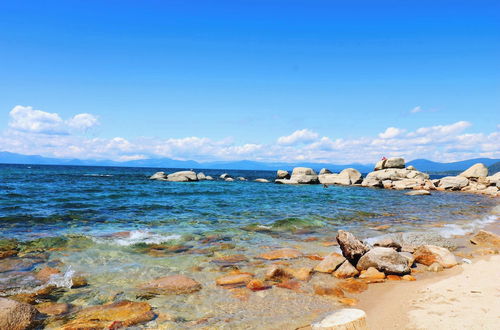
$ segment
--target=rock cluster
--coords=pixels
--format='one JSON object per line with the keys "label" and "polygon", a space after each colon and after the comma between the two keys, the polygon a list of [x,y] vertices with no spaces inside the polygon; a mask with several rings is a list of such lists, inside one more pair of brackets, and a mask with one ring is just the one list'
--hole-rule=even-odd
{"label": "rock cluster", "polygon": [[500,172],[488,177],[488,168],[483,164],[477,163],[458,175],[459,176],[448,176],[440,179],[433,182],[437,190],[461,191],[475,193],[485,194],[493,196],[500,196]]}

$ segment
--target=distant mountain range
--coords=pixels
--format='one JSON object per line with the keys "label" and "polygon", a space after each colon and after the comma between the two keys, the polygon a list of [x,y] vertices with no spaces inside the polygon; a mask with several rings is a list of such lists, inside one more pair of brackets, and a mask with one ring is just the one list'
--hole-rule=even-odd
{"label": "distant mountain range", "polygon": [[[347,164],[336,164],[307,162],[301,163],[267,162],[261,162],[245,160],[234,161],[199,162],[191,160],[176,160],[168,158],[148,159],[119,162],[108,160],[90,160],[50,158],[37,155],[25,155],[7,152],[0,152],[0,163],[7,164],[69,165],[84,166],[108,166],[131,167],[137,167],[197,169],[222,169],[245,170],[273,170],[282,169],[289,170],[296,166],[310,167],[316,170],[326,167],[332,171],[337,172],[345,168],[352,167],[358,169],[361,173],[366,173],[373,170],[374,164],[361,164],[357,163]],[[421,171],[428,172],[445,172],[462,171],[476,163],[484,163],[487,167],[499,162],[500,159],[477,158],[457,162],[447,163],[436,162],[424,159],[418,159],[408,162],[407,165],[412,165]]]}

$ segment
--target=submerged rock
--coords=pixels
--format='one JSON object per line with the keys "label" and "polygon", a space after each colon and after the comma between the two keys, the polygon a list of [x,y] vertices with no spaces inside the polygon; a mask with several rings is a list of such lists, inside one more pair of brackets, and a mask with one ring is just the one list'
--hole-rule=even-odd
{"label": "submerged rock", "polygon": [[186,294],[194,292],[201,290],[201,284],[194,280],[186,276],[182,275],[172,275],[158,278],[148,283],[142,285],[138,288],[145,290],[149,293],[160,294]]}
{"label": "submerged rock", "polygon": [[65,303],[61,303],[45,302],[47,303],[42,303],[35,306],[38,311],[43,314],[55,316],[53,315],[60,315],[68,313],[71,306]]}
{"label": "submerged rock", "polygon": [[313,289],[315,293],[315,294],[325,296],[332,296],[340,298],[342,298],[345,296],[343,290],[336,285],[335,283],[319,283],[313,285]]}
{"label": "submerged rock", "polygon": [[264,183],[269,183],[270,181],[266,179],[262,178],[259,178],[254,180],[255,182]]}
{"label": "submerged rock", "polygon": [[37,273],[36,273],[35,277],[39,280],[43,282],[45,282],[49,281],[50,277],[53,275],[60,274],[61,272],[60,270],[55,268],[49,267],[44,267]]}
{"label": "submerged rock", "polygon": [[232,274],[223,276],[216,279],[216,284],[221,286],[236,285],[245,285],[251,281],[253,277],[252,275],[244,273],[239,273],[241,274]]}
{"label": "submerged rock", "polygon": [[352,234],[343,230],[339,230],[336,238],[342,251],[343,256],[353,264],[356,264],[359,259],[360,259],[362,255],[369,251],[369,248],[359,240]]}
{"label": "submerged rock", "polygon": [[4,298],[0,298],[0,329],[11,330],[21,330],[34,328],[37,324],[37,320],[39,313],[36,308],[28,304]]}
{"label": "submerged rock", "polygon": [[298,258],[303,256],[303,253],[298,250],[291,248],[284,248],[282,249],[274,250],[269,252],[263,253],[258,256],[258,258],[260,258],[268,260],[289,259],[293,259]]}
{"label": "submerged rock", "polygon": [[500,236],[490,232],[483,230],[481,230],[473,236],[470,240],[473,244],[477,245],[486,246],[496,247],[500,247]]}
{"label": "submerged rock", "polygon": [[457,265],[457,261],[454,255],[447,249],[442,247],[431,245],[424,245],[419,247],[414,251],[415,260],[416,262],[429,266],[436,262],[445,268],[450,268]]}
{"label": "submerged rock", "polygon": [[89,307],[78,312],[73,320],[63,326],[63,330],[92,329],[110,329],[125,328],[152,320],[155,316],[150,305],[145,302],[134,302],[125,300],[114,303],[105,305]]}
{"label": "submerged rock", "polygon": [[391,248],[379,247],[375,247],[360,258],[357,264],[356,268],[361,271],[373,267],[382,272],[389,274],[404,275],[410,273],[410,267],[406,258],[402,256],[395,250]]}
{"label": "submerged rock", "polygon": [[414,196],[427,195],[431,195],[431,193],[427,190],[413,190],[415,191],[411,191],[404,194],[407,195]]}

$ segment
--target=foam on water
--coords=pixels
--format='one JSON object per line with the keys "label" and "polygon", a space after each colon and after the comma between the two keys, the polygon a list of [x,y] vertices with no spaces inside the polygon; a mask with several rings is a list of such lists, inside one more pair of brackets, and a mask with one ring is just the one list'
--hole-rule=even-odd
{"label": "foam on water", "polygon": [[475,231],[497,221],[499,217],[496,215],[487,215],[480,219],[474,220],[468,223],[462,224],[447,224],[440,228],[435,229],[440,235],[446,238],[449,238],[455,235],[465,235]]}
{"label": "foam on water", "polygon": [[[121,246],[129,246],[141,243],[150,244],[159,244],[174,240],[180,239],[181,235],[174,234],[172,235],[166,235],[154,233],[147,231],[139,230],[135,230],[130,232],[128,236],[112,238],[112,241],[106,240],[107,243],[115,244]],[[102,238],[98,238],[100,239],[95,239],[99,242],[103,242]]]}
{"label": "foam on water", "polygon": [[49,279],[46,283],[35,287],[29,288],[20,288],[12,290],[7,290],[1,294],[8,296],[19,294],[29,294],[37,292],[51,286],[54,286],[58,288],[70,288],[74,285],[72,279],[75,273],[75,272],[70,265],[65,272],[60,274],[52,274]]}

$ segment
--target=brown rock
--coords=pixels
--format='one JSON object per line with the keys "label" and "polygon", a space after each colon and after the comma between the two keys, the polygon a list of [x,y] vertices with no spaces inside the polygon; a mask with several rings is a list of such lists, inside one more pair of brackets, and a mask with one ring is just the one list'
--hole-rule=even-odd
{"label": "brown rock", "polygon": [[423,264],[427,266],[437,262],[438,263],[445,268],[449,268],[458,265],[455,256],[447,249],[442,247],[431,245],[424,245],[417,248],[414,253],[415,258],[416,262]]}
{"label": "brown rock", "polygon": [[346,279],[348,280],[341,281],[338,285],[340,288],[350,293],[360,293],[368,289],[368,285],[364,282],[359,280],[351,279]]}
{"label": "brown rock", "polygon": [[247,288],[253,291],[258,291],[265,290],[271,288],[271,286],[270,285],[266,285],[265,282],[262,281],[258,279],[251,279],[246,285]]}
{"label": "brown rock", "polygon": [[383,247],[392,248],[396,250],[397,251],[401,251],[401,245],[397,242],[392,239],[388,238],[387,238],[379,241],[374,244],[375,247]]}
{"label": "brown rock", "polygon": [[125,300],[114,303],[105,305],[89,307],[82,310],[76,314],[74,319],[63,326],[63,330],[80,330],[103,329],[116,329],[120,327],[128,327],[152,320],[155,316],[150,305],[145,302],[134,302]]}
{"label": "brown rock", "polygon": [[58,269],[50,267],[45,267],[41,269],[35,276],[37,279],[43,282],[45,282],[49,281],[49,280],[52,275],[59,274],[62,272]]}
{"label": "brown rock", "polygon": [[387,280],[394,281],[399,281],[403,279],[399,276],[395,275],[387,275]]}
{"label": "brown rock", "polygon": [[404,275],[402,278],[402,280],[409,281],[416,281],[416,278],[410,275]]}
{"label": "brown rock", "polygon": [[339,230],[336,238],[339,244],[342,251],[343,256],[353,264],[356,264],[359,259],[367,252],[369,251],[369,248],[360,241],[352,234],[343,230]]}
{"label": "brown rock", "polygon": [[426,269],[431,272],[439,272],[444,270],[443,266],[440,263],[436,262],[434,263],[433,263]]}
{"label": "brown rock", "polygon": [[38,311],[43,314],[52,315],[60,315],[68,313],[69,309],[69,305],[65,303],[58,303],[48,302],[46,303],[42,303],[35,306]]}
{"label": "brown rock", "polygon": [[233,255],[225,256],[211,260],[211,262],[221,267],[227,267],[236,265],[245,262],[249,261],[248,260],[244,255],[239,254],[237,255]]}
{"label": "brown rock", "polygon": [[363,270],[359,276],[359,278],[366,279],[383,279],[385,278],[385,274],[384,273],[379,271],[375,268],[374,267],[370,267],[366,270]]}
{"label": "brown rock", "polygon": [[72,284],[71,288],[78,288],[83,287],[88,285],[86,278],[80,275],[77,275],[72,278]]}
{"label": "brown rock", "polygon": [[13,330],[19,330],[30,329],[37,325],[37,318],[39,315],[38,311],[32,306],[28,304],[4,298],[0,298],[0,329]]}
{"label": "brown rock", "polygon": [[201,284],[190,278],[183,275],[172,275],[158,278],[148,283],[141,285],[139,288],[144,290],[150,293],[161,294],[186,294],[201,290]]}
{"label": "brown rock", "polygon": [[265,277],[268,280],[272,280],[276,281],[281,279],[284,278],[289,277],[289,274],[286,273],[284,269],[277,265],[272,265],[266,270]]}
{"label": "brown rock", "polygon": [[216,279],[216,284],[222,286],[230,286],[239,285],[243,286],[245,285],[252,280],[252,275],[241,273],[243,274],[237,274],[227,275],[220,277]]}
{"label": "brown rock", "polygon": [[[344,305],[349,306],[355,306],[358,302],[359,301],[355,298],[351,298],[346,297],[342,298],[338,298],[338,302]],[[355,328],[354,328],[352,329],[357,329]],[[361,328],[359,329],[364,329],[362,328]]]}
{"label": "brown rock", "polygon": [[280,249],[260,254],[258,257],[264,259],[269,260],[288,259],[292,259],[302,257],[303,255],[301,252],[295,249],[291,248],[282,248],[284,249]]}
{"label": "brown rock", "polygon": [[499,248],[500,246],[500,236],[490,232],[483,230],[481,230],[473,236],[470,240],[473,244],[477,245],[494,247]]}
{"label": "brown rock", "polygon": [[291,277],[301,281],[306,281],[310,280],[312,268],[308,267],[302,267],[297,269],[293,268],[287,268],[285,269],[285,273],[289,274],[290,276]]}
{"label": "brown rock", "polygon": [[277,284],[277,287],[284,288],[296,291],[300,291],[299,290],[301,286],[301,283],[295,280],[289,280],[287,279],[282,282]]}
{"label": "brown rock", "polygon": [[325,295],[330,296],[339,297],[337,298],[342,298],[345,296],[343,290],[334,284],[318,283],[320,284],[315,284],[313,287],[315,294],[325,296]]}
{"label": "brown rock", "polygon": [[333,274],[335,277],[340,278],[346,278],[353,277],[359,274],[359,272],[347,259]]}
{"label": "brown rock", "polygon": [[314,267],[314,271],[318,272],[327,273],[331,273],[337,269],[346,259],[341,255],[337,253],[331,253],[331,254],[324,258],[319,264]]}
{"label": "brown rock", "polygon": [[14,250],[8,250],[4,251],[0,250],[0,259],[2,259],[17,255],[18,251]]}

